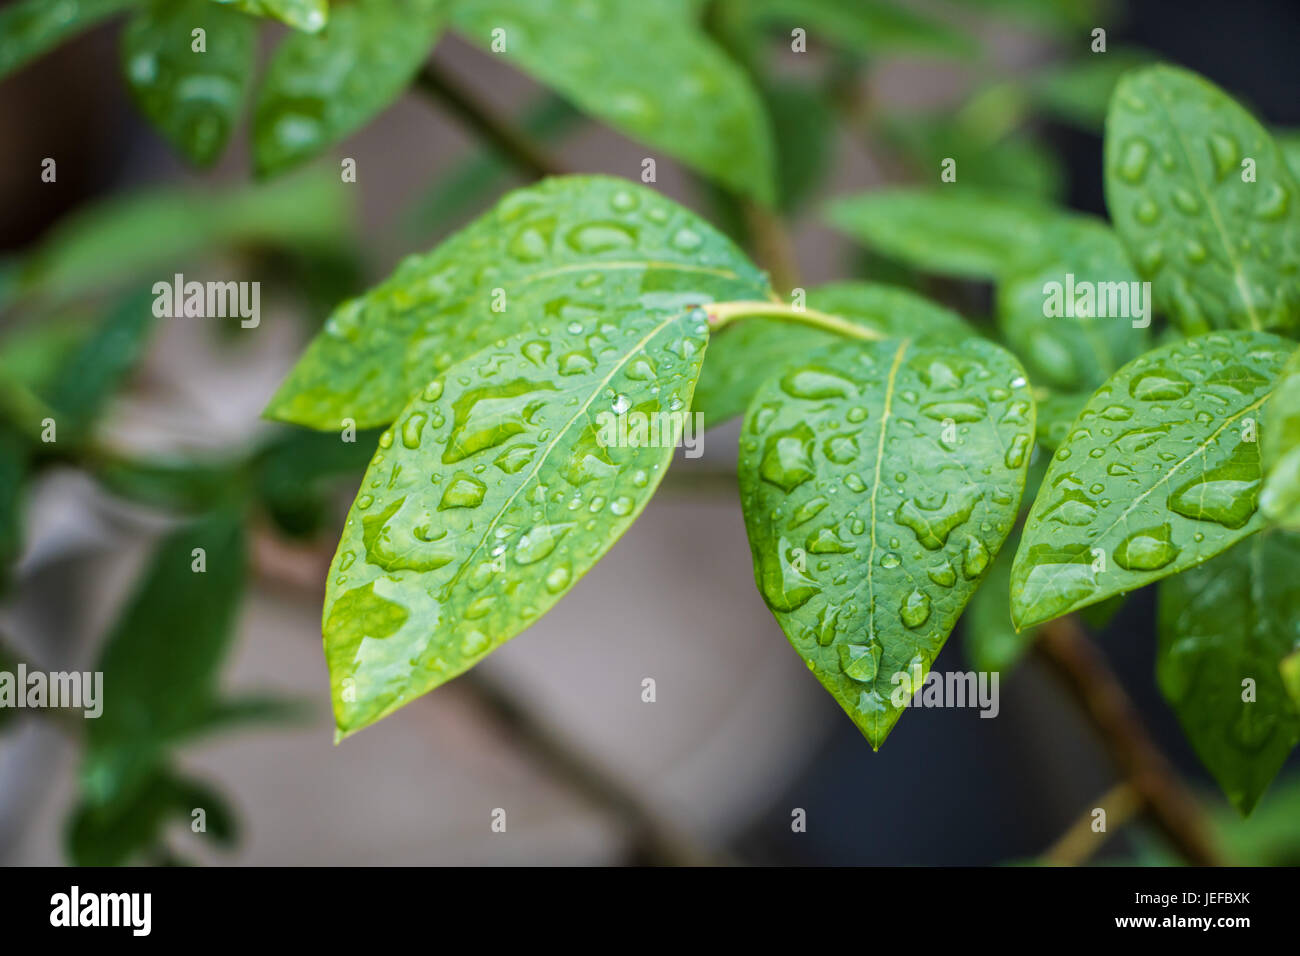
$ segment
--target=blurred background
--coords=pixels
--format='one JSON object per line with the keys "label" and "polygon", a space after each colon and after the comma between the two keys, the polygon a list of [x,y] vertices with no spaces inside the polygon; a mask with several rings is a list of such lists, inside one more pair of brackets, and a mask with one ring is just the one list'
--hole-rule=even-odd
{"label": "blurred background", "polygon": [[[0,500],[12,508],[14,553],[0,615],[7,656],[48,670],[95,668],[110,637],[163,656],[231,615],[211,677],[233,713],[169,754],[169,775],[108,815],[90,811],[102,766],[61,716],[9,714],[0,725],[0,864],[134,861],[221,864],[574,864],[707,861],[774,864],[988,864],[1039,859],[1119,781],[1114,765],[1060,682],[1032,655],[1002,677],[1000,715],[983,721],[975,710],[914,710],[875,754],[790,648],[756,591],[734,479],[737,425],[709,432],[700,461],[680,460],[640,521],[554,611],[488,659],[479,684],[457,680],[335,747],[319,621],[325,569],[375,436],[344,454],[258,417],[269,397],[334,304],[384,277],[405,254],[428,249],[525,180],[449,112],[410,91],[311,169],[255,183],[243,126],[211,171],[193,173],[142,120],[122,83],[117,22],[82,34],[0,81],[0,370],[34,386],[73,355],[121,353],[84,457],[0,468]],[[958,154],[970,180],[1103,215],[1100,116],[1118,64],[1165,58],[1207,75],[1279,130],[1300,126],[1295,37],[1300,36],[1300,6],[1292,2],[938,0],[904,4],[926,26],[866,43],[810,32],[807,54],[789,52],[790,15],[767,24],[758,77],[776,126],[782,197],[802,286],[857,276],[912,285],[975,318],[990,311],[986,286],[929,280],[853,246],[820,221],[824,199],[932,175],[940,157]],[[586,117],[499,60],[446,31],[431,57],[462,88],[531,135],[564,169],[639,178],[643,156],[657,157],[659,189],[749,243],[735,200],[672,161]],[[1241,823],[1201,768],[1154,684],[1154,602],[1139,592],[1097,638],[1155,740],[1200,796],[1226,855],[1241,862],[1300,863],[1300,767],[1294,758],[1250,820]],[[249,492],[243,525],[247,572],[222,607],[174,607],[150,635],[124,637],[122,618],[161,540],[199,504],[228,506],[235,486]],[[165,319],[139,344],[96,337],[116,301],[101,294],[143,261],[162,277],[201,262],[211,275],[262,282],[262,323],[254,330],[207,320]],[[1093,862],[1174,860],[1156,834],[1136,818],[1106,841]],[[198,835],[163,792],[179,779],[201,785],[212,833]],[[12,292],[36,270],[51,291],[37,307]],[[967,670],[960,624],[937,667]],[[339,158],[356,158],[357,183],[338,183]],[[273,24],[261,36],[263,62],[286,30]],[[1095,26],[1107,29],[1106,60],[1089,52]],[[42,158],[58,157],[57,182],[40,181]],[[507,833],[490,831],[494,808],[507,809]],[[641,701],[643,678],[657,682],[656,703]],[[806,810],[807,832],[791,832],[794,809]]]}

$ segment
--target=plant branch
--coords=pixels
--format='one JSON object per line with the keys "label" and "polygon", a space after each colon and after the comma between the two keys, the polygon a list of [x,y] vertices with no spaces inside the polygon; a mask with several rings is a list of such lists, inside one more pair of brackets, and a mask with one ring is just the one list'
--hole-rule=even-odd
{"label": "plant branch", "polygon": [[800,285],[799,270],[793,244],[783,221],[769,209],[752,200],[742,199],[741,207],[753,244],[755,257],[759,264],[768,271],[772,285],[779,293],[786,294]]}
{"label": "plant branch", "polygon": [[565,174],[566,170],[543,150],[469,90],[435,64],[429,61],[422,69],[415,79],[415,87],[446,108],[467,128],[495,148],[523,174],[534,179]]}
{"label": "plant branch", "polygon": [[1096,802],[1096,806],[1106,810],[1106,828],[1099,832],[1093,830],[1093,807],[1086,810],[1054,844],[1044,854],[1045,861],[1052,865],[1063,866],[1076,866],[1085,862],[1098,850],[1111,834],[1119,829],[1133,816],[1142,809],[1142,799],[1128,782],[1121,782],[1109,790]]}
{"label": "plant branch", "polygon": [[717,332],[738,319],[747,318],[767,318],[794,324],[801,324],[846,337],[867,340],[881,340],[886,337],[882,332],[847,321],[837,316],[811,309],[801,309],[781,303],[756,300],[747,300],[712,304],[705,306],[710,332]]}
{"label": "plant branch", "polygon": [[1073,618],[1065,617],[1043,624],[1035,648],[1063,679],[1102,738],[1110,754],[1162,834],[1187,861],[1195,865],[1223,865],[1223,860],[1213,843],[1200,806],[1148,734],[1132,702],[1099,651]]}

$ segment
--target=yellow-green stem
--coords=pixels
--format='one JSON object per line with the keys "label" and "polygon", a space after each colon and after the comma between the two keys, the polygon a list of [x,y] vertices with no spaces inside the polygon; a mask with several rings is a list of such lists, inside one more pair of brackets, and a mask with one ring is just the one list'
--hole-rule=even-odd
{"label": "yellow-green stem", "polygon": [[837,316],[811,309],[799,308],[781,303],[758,300],[717,303],[705,306],[710,332],[716,332],[740,318],[764,318],[809,326],[850,338],[875,341],[885,339],[886,335],[880,331],[849,322]]}

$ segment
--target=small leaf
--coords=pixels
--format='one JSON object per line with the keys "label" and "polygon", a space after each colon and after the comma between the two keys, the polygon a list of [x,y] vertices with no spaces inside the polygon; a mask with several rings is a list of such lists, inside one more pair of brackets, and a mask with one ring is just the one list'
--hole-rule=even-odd
{"label": "small leaf", "polygon": [[647,146],[665,151],[705,175],[769,204],[774,200],[771,132],[759,97],[744,72],[696,25],[697,5],[693,0],[658,0],[652,3],[631,3],[619,0],[455,0],[450,11],[454,25],[468,40],[491,49],[495,35],[504,46],[498,55],[564,95],[580,108]]}
{"label": "small leaf", "polygon": [[1210,561],[1162,582],[1159,593],[1157,678],[1162,692],[1174,709],[1195,751],[1242,815],[1249,813],[1300,739],[1300,710],[1288,694],[1279,667],[1295,646],[1295,622],[1300,616],[1300,537],[1277,531],[1257,534]]}
{"label": "small leaf", "polygon": [[903,5],[883,0],[744,0],[743,12],[755,21],[783,26],[797,26],[807,29],[809,47],[834,46],[870,56],[918,53],[965,56],[975,56],[979,48],[967,34],[945,24],[938,18],[911,11]]}
{"label": "small leaf", "polygon": [[443,22],[441,0],[360,0],[336,8],[328,26],[318,35],[295,33],[286,38],[273,57],[257,95],[253,128],[254,163],[259,176],[279,173],[310,158],[359,129],[390,104],[405,90],[429,53]]}
{"label": "small leaf", "polygon": [[327,0],[212,0],[219,4],[229,4],[235,8],[254,15],[275,18],[298,30],[315,33],[324,28],[328,22],[329,12]]}
{"label": "small leaf", "polygon": [[1261,425],[1260,448],[1265,477],[1260,499],[1261,509],[1269,520],[1293,530],[1300,530],[1300,350],[1296,350],[1288,363],[1270,400]]}
{"label": "small leaf", "polygon": [[0,11],[0,79],[67,40],[113,15],[135,6],[140,0],[19,0]]}
{"label": "small leaf", "polygon": [[[244,15],[217,6],[208,0],[154,0],[130,20],[122,36],[122,57],[127,83],[140,110],[175,148],[200,167],[210,165],[219,157],[239,117],[253,73],[257,22]],[[192,30],[205,30],[205,49],[193,50]]]}
{"label": "small leaf", "polygon": [[830,224],[881,252],[926,271],[980,279],[995,278],[1041,259],[1046,226],[1062,214],[1021,197],[969,189],[947,191],[910,188],[880,190],[833,202],[827,210]]}
{"label": "small leaf", "polygon": [[428,254],[408,257],[388,279],[362,296],[339,306],[272,399],[266,416],[323,430],[337,429],[346,417],[363,427],[389,424],[428,379],[500,338],[542,323],[557,328],[605,314],[611,306],[639,302],[647,308],[669,307],[678,302],[768,298],[767,278],[728,240],[694,214],[650,190],[609,177],[578,176],[552,179],[508,195],[490,212]]}
{"label": "small leaf", "polygon": [[1253,117],[1213,84],[1186,70],[1160,65],[1127,75],[1116,88],[1107,119],[1105,143],[1106,205],[1142,277],[1150,280],[1158,303],[1189,337],[1214,328],[1293,329],[1300,323],[1300,274],[1283,266],[1300,258],[1300,188],[1268,132]]}
{"label": "small leaf", "polygon": [[1171,343],[1129,362],[1095,393],[1082,410],[1065,442],[1057,451],[1027,520],[1012,577],[1012,613],[1019,628],[1032,626],[1197,565],[1264,526],[1256,507],[1261,478],[1259,449],[1252,426],[1293,346],[1269,333],[1231,332]]}
{"label": "small leaf", "polygon": [[1091,397],[1091,393],[1071,393],[1053,392],[1037,399],[1037,443],[1047,451],[1054,451],[1064,443],[1071,426]]}
{"label": "small leaf", "polygon": [[[836,334],[770,319],[753,318],[730,325],[711,339],[710,354],[695,393],[695,410],[703,414],[706,429],[742,414],[762,381],[803,359],[811,352],[837,340]],[[950,341],[975,334],[957,314],[907,290],[870,282],[841,282],[814,289],[808,294],[808,307],[833,314],[889,336],[912,336],[922,340],[939,339]]]}
{"label": "small leaf", "polygon": [[1111,47],[1104,56],[1093,55],[1048,69],[1033,79],[1029,86],[1029,92],[1040,109],[1052,116],[1089,131],[1102,131],[1113,91],[1123,74],[1149,64],[1156,58],[1155,54],[1142,49]]}
{"label": "small leaf", "polygon": [[910,115],[886,118],[881,132],[892,147],[900,151],[913,167],[937,178],[947,157],[956,160],[957,180],[943,188],[971,188],[1041,199],[1056,199],[1063,194],[1065,174],[1055,154],[1041,143],[1027,135],[1007,135],[995,130],[991,135],[983,121],[965,121],[963,115]]}
{"label": "small leaf", "polygon": [[[682,413],[688,408],[708,336],[703,310],[683,307],[648,312],[633,306],[579,319],[563,317],[507,339],[449,368],[410,403],[382,438],[349,516],[330,571],[322,620],[339,735],[353,733],[466,670],[545,613],[612,546],[648,502],[671,460]],[[665,416],[659,444],[616,448],[610,421],[628,414]]]}
{"label": "small leaf", "polygon": [[1034,409],[1022,370],[1010,354],[989,342],[972,339],[956,345],[922,345],[906,340],[836,343],[810,355],[805,363],[766,382],[751,402],[742,433],[739,472],[742,502],[758,587],[796,651],[877,749],[911,697],[902,680],[923,678],[1015,521],[1033,437]]}

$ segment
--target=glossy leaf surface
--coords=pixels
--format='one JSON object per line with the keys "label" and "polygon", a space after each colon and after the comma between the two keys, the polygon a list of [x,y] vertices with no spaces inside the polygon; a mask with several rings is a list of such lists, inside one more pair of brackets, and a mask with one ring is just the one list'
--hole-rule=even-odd
{"label": "glossy leaf surface", "polygon": [[1269,520],[1294,530],[1300,530],[1300,350],[1296,350],[1284,370],[1264,415],[1260,439],[1265,478],[1260,500],[1262,511]]}
{"label": "glossy leaf surface", "polygon": [[137,5],[139,0],[34,0],[19,0],[0,11],[0,79],[58,45],[113,15]]}
{"label": "glossy leaf surface", "polygon": [[251,14],[277,19],[296,29],[312,33],[318,32],[325,26],[329,18],[329,8],[327,0],[212,0],[216,3],[230,6]]}

